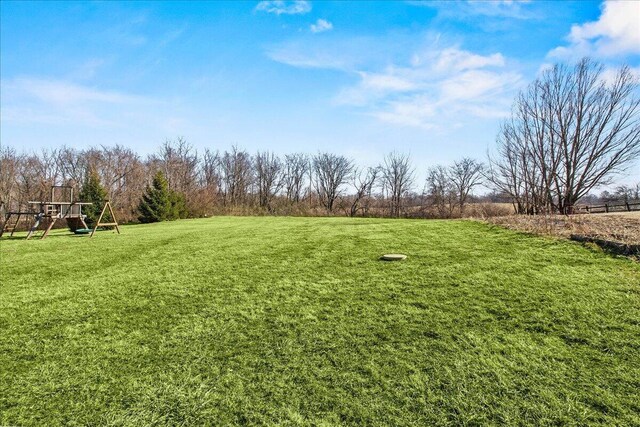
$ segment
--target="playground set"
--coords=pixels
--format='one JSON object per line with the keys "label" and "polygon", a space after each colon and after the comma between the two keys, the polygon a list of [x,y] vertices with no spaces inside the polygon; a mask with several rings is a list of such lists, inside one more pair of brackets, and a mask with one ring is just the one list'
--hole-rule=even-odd
{"label": "playground set", "polygon": [[[76,234],[90,234],[91,238],[99,227],[113,226],[120,235],[118,224],[109,200],[107,200],[93,229],[89,229],[85,221],[86,216],[82,212],[82,207],[93,203],[74,200],[74,186],[59,186],[53,185],[51,189],[50,201],[28,201],[30,209],[25,211],[10,211],[5,214],[4,222],[0,232],[0,238],[5,232],[9,232],[12,237],[22,220],[32,221],[26,239],[26,241],[40,233],[40,239],[45,239],[58,220],[66,220],[69,229]],[[111,216],[111,222],[101,222],[107,210]]]}

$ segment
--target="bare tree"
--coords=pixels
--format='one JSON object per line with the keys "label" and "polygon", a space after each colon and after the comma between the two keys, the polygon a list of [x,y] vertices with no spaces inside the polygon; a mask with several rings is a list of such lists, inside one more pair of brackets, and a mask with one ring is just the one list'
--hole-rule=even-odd
{"label": "bare tree", "polygon": [[518,211],[531,213],[546,210],[570,213],[575,203],[597,186],[610,183],[615,175],[628,169],[640,155],[640,99],[637,95],[638,81],[628,66],[621,67],[614,78],[608,81],[603,76],[603,65],[585,58],[571,68],[559,64],[548,70],[519,95],[513,108],[512,117],[503,124],[498,140],[498,158],[491,159],[490,178],[499,190],[508,191],[516,200]]}
{"label": "bare tree", "polygon": [[130,149],[120,145],[112,147],[102,146],[100,152],[100,172],[101,180],[107,191],[109,197],[116,208],[128,217],[135,215],[139,200],[143,193],[145,188],[146,180],[143,174],[144,168],[138,155]]}
{"label": "bare tree", "polygon": [[428,169],[427,184],[428,197],[432,205],[436,207],[439,217],[444,218],[452,218],[456,199],[456,192],[452,181],[450,178],[448,169],[441,165],[437,165]]}
{"label": "bare tree", "polygon": [[366,169],[355,170],[352,176],[352,184],[355,189],[355,193],[353,197],[349,213],[351,217],[356,216],[359,211],[363,210],[364,214],[366,215],[372,195],[372,191],[379,177],[381,168],[379,166],[375,167],[370,167]]}
{"label": "bare tree", "polygon": [[615,187],[613,195],[611,195],[612,200],[620,201],[626,203],[640,201],[640,182],[634,185],[636,186],[624,185],[620,185]]}
{"label": "bare tree", "polygon": [[507,194],[511,196],[513,202],[514,208],[517,213],[525,213],[528,208],[527,198],[530,193],[527,188],[525,176],[523,171],[527,169],[528,164],[527,160],[529,156],[524,147],[524,143],[518,138],[518,133],[514,132],[510,122],[503,124],[497,138],[498,153],[495,157],[489,156],[489,168],[487,172],[487,177],[494,187],[496,192]]}
{"label": "bare tree", "polygon": [[18,203],[19,197],[16,179],[18,174],[18,170],[21,159],[14,149],[10,147],[2,147],[0,150],[0,213],[4,213],[3,209],[6,211],[19,209]]}
{"label": "bare tree", "polygon": [[168,182],[171,189],[187,195],[193,190],[197,182],[198,164],[198,158],[197,153],[192,146],[184,138],[180,137],[175,141],[166,140],[161,147],[159,152],[153,159],[164,174]]}
{"label": "bare tree", "polygon": [[206,188],[211,192],[217,194],[221,191],[222,187],[221,157],[219,151],[212,151],[208,149],[205,149],[201,166],[201,176],[200,185]]}
{"label": "bare tree", "polygon": [[308,155],[303,153],[293,153],[295,154],[285,155],[284,186],[287,198],[291,203],[298,203],[301,201],[304,190],[305,178],[309,174],[310,164]]}
{"label": "bare tree", "polygon": [[61,175],[59,167],[58,149],[42,149],[38,154],[34,153],[25,157],[20,167],[22,204],[24,204],[29,200],[48,200],[51,195],[50,191],[52,185],[58,185],[62,184]]}
{"label": "bare tree", "polygon": [[411,189],[414,183],[415,174],[408,154],[404,154],[393,152],[385,157],[382,168],[382,176],[384,185],[388,192],[390,200],[391,216],[395,217],[399,217],[401,211],[403,198]]}
{"label": "bare tree", "polygon": [[329,212],[333,211],[336,199],[341,195],[341,188],[347,181],[353,169],[353,165],[352,161],[345,157],[329,153],[319,153],[313,156],[313,168],[315,176],[315,185],[317,193],[321,203]]}
{"label": "bare tree", "polygon": [[206,147],[202,159],[200,175],[200,185],[207,187],[212,186],[221,186],[220,166],[221,160],[219,151],[213,151],[207,148]]}
{"label": "bare tree", "polygon": [[84,153],[76,149],[63,146],[57,151],[56,156],[57,167],[60,174],[61,182],[79,184],[83,182],[87,171],[87,161],[84,155]]}
{"label": "bare tree", "polygon": [[35,165],[37,172],[43,181],[42,183],[43,195],[48,194],[49,188],[52,185],[58,185],[62,184],[61,177],[60,164],[58,156],[59,150],[54,148],[50,149],[42,149],[38,155],[34,154],[33,158],[34,160],[33,165]]}
{"label": "bare tree", "polygon": [[246,202],[253,179],[253,174],[251,157],[245,150],[240,150],[237,146],[233,146],[230,152],[225,151],[221,159],[221,167],[224,191],[224,199],[225,203],[235,206]]}
{"label": "bare tree", "polygon": [[456,192],[461,217],[464,212],[464,206],[472,189],[482,183],[482,177],[483,165],[479,162],[470,158],[464,158],[459,161],[456,161],[449,169],[449,176]]}
{"label": "bare tree", "polygon": [[34,155],[23,155],[19,162],[16,173],[17,194],[18,198],[17,202],[20,207],[25,206],[28,200],[36,200],[40,198],[39,188],[42,181],[42,177],[38,176],[37,162],[40,160]]}
{"label": "bare tree", "polygon": [[280,190],[283,184],[282,174],[283,166],[281,160],[274,154],[266,151],[257,153],[254,161],[255,167],[256,183],[258,187],[258,194],[259,206],[266,208],[272,212],[272,207],[271,203],[274,197]]}

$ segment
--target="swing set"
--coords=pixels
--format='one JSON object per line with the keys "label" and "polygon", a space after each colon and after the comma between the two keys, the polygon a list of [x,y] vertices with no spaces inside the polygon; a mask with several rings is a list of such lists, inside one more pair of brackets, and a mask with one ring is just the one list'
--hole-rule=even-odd
{"label": "swing set", "polygon": [[[0,237],[6,232],[10,232],[11,237],[20,225],[20,219],[33,219],[25,240],[29,240],[41,231],[40,239],[45,239],[58,220],[66,220],[69,229],[76,234],[90,234],[91,238],[99,227],[114,226],[118,234],[121,233],[109,199],[107,200],[93,229],[89,229],[85,221],[86,217],[82,212],[82,207],[93,203],[74,200],[74,186],[52,186],[50,201],[29,201],[28,205],[32,207],[27,211],[10,211],[5,214],[4,223],[0,231]],[[101,222],[107,210],[111,218],[111,222]]]}

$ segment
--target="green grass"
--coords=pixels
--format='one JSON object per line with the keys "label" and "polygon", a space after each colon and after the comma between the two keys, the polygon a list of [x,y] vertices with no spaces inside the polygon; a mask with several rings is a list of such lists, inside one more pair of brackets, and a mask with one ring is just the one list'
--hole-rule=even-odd
{"label": "green grass", "polygon": [[[4,240],[0,244],[0,425],[321,425],[640,425],[640,265],[569,242],[530,236],[474,222],[320,218],[216,218],[124,227],[120,236],[105,231],[93,238],[57,232],[44,241]],[[405,262],[380,262],[377,257],[390,251],[409,254]]]}

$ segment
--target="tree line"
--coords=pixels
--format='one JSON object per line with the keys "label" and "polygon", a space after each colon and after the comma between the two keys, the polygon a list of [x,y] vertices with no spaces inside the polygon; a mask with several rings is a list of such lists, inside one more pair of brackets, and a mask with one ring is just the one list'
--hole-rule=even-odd
{"label": "tree line", "polygon": [[[578,201],[590,197],[590,192],[598,186],[611,183],[616,174],[629,169],[640,156],[640,99],[638,95],[638,79],[629,67],[623,66],[615,74],[605,73],[604,65],[585,58],[572,67],[559,63],[545,71],[516,97],[510,117],[502,123],[497,138],[497,148],[485,164],[477,159],[463,158],[450,165],[437,165],[428,169],[424,186],[419,189],[414,166],[408,153],[389,152],[380,164],[367,167],[357,166],[353,159],[330,152],[277,154],[269,151],[250,153],[236,146],[224,151],[209,149],[199,152],[183,138],[165,141],[157,152],[144,158],[131,149],[121,145],[95,147],[83,150],[66,147],[45,149],[35,153],[19,153],[11,147],[0,148],[0,211],[25,210],[29,200],[47,200],[50,186],[71,183],[85,189],[84,194],[102,194],[111,201],[122,221],[144,221],[227,214],[330,215],[451,218],[465,215],[474,190],[479,184],[494,190],[488,198],[510,202],[518,213],[570,213]],[[102,189],[87,189],[90,182],[92,186],[99,184]],[[163,212],[155,216],[151,213],[163,206]]]}
{"label": "tree line", "polygon": [[[293,153],[280,156],[267,150],[252,154],[235,146],[223,151],[207,149],[200,153],[183,138],[165,141],[157,152],[144,158],[129,148],[118,145],[113,147],[103,146],[82,150],[66,147],[47,149],[32,153],[19,153],[11,147],[0,148],[0,205],[4,212],[28,209],[28,201],[49,199],[51,185],[70,185],[80,187],[80,196],[90,201],[110,200],[120,220],[145,222],[188,217],[201,217],[219,214],[340,215],[401,217],[412,216],[441,216],[452,217],[462,215],[472,189],[481,183],[483,164],[467,157],[449,166],[434,166],[421,193],[417,190],[415,169],[408,154],[393,152],[387,154],[381,164],[371,167],[358,167],[352,158],[332,153]],[[87,208],[93,217],[93,208]]]}

